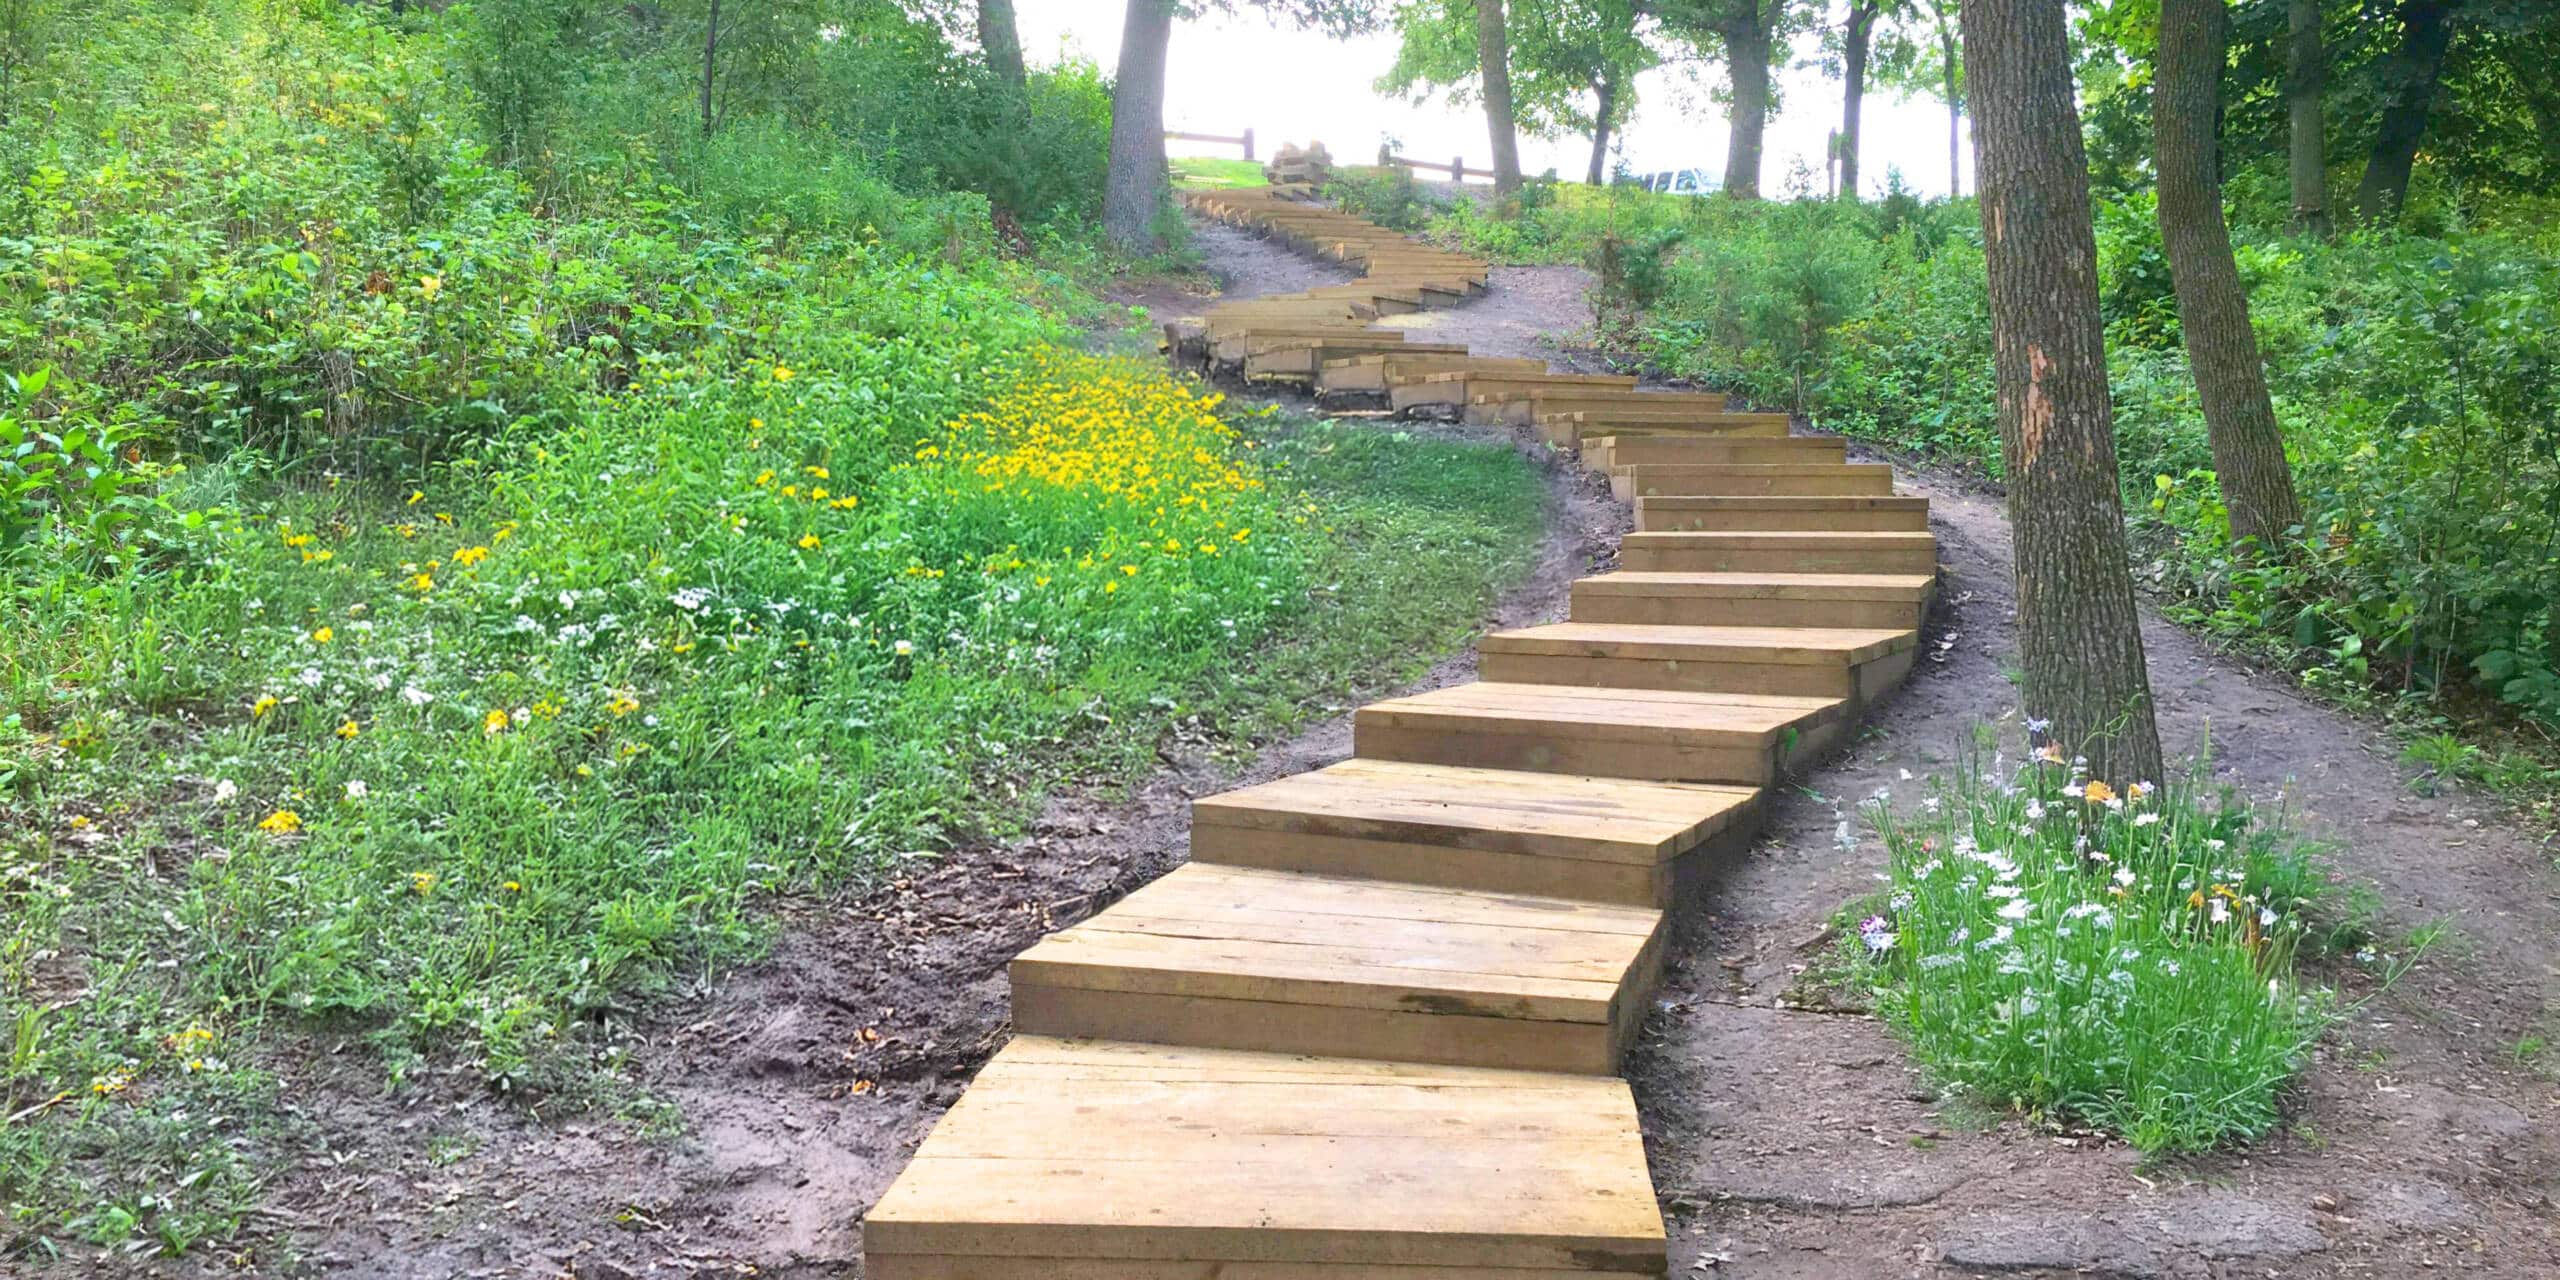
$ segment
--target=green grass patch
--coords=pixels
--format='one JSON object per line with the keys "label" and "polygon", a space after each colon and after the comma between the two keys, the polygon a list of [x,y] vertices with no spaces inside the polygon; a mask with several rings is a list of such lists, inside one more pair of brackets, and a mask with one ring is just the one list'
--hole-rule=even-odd
{"label": "green grass patch", "polygon": [[2279,1122],[2279,1098],[2334,1015],[2329,995],[2296,982],[2293,957],[2310,932],[2314,901],[2324,883],[2305,846],[2233,795],[2195,781],[2165,786],[2091,779],[2049,742],[2021,767],[1970,760],[1932,784],[1914,811],[1897,815],[1882,793],[1867,808],[1888,846],[1891,883],[1882,904],[1854,926],[1855,945],[1877,977],[1878,1013],[1907,1039],[1924,1068],[1958,1092],[2038,1118],[2115,1132],[2148,1153],[2199,1151],[2266,1133]]}
{"label": "green grass patch", "polygon": [[1177,156],[1169,159],[1170,174],[1176,186],[1213,189],[1268,186],[1262,162],[1237,158]]}
{"label": "green grass patch", "polygon": [[[753,955],[769,935],[759,904],[773,894],[859,886],[902,858],[1014,829],[1062,781],[1129,779],[1152,765],[1160,732],[1193,719],[1238,742],[1299,723],[1314,701],[1406,677],[1459,642],[1532,555],[1540,527],[1538,481],[1511,451],[1282,419],[1221,420],[1149,368],[1061,354],[929,444],[855,466],[860,421],[817,410],[858,387],[803,369],[706,401],[701,387],[645,398],[404,496],[286,492],[203,534],[197,567],[98,582],[20,580],[7,664],[20,674],[0,861],[0,1014],[15,1035],[5,1083],[8,1111],[35,1110],[0,1133],[15,1244],[185,1244],[231,1231],[257,1180],[230,1127],[266,1122],[264,1051],[314,1031],[368,1041],[395,1082],[424,1065],[458,1066],[499,1088],[575,1101],[612,1072],[627,1011],[672,975]],[[48,702],[35,675],[78,696]],[[1127,493],[1141,469],[1168,480]]]}

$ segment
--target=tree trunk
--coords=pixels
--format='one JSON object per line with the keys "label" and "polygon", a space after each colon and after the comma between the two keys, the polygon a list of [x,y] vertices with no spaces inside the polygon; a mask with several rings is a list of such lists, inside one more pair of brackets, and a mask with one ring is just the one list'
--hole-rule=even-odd
{"label": "tree trunk", "polygon": [[2324,93],[2328,66],[2323,41],[2321,0],[2290,0],[2288,62],[2285,90],[2289,111],[2289,150],[2293,226],[2298,233],[2326,237],[2331,231],[2326,175]]}
{"label": "tree trunk", "polygon": [[2185,345],[2199,392],[2216,469],[2234,542],[2254,539],[2259,551],[2281,553],[2288,528],[2301,522],[2301,512],[2266,383],[2222,208],[2216,141],[2220,80],[2227,62],[2228,18],[2224,0],[2161,0],[2159,41],[2153,95],[2158,220],[2170,263]]}
{"label": "tree trunk", "polygon": [[1128,0],[1113,96],[1112,134],[1106,179],[1103,229],[1112,243],[1126,251],[1144,253],[1160,248],[1155,224],[1164,204],[1166,171],[1163,106],[1168,48],[1174,17],[1173,0]]}
{"label": "tree trunk", "polygon": [[1618,91],[1615,73],[1605,70],[1596,78],[1594,86],[1597,103],[1594,117],[1595,125],[1587,182],[1594,186],[1602,185],[1607,179],[1606,159],[1608,146],[1613,132],[1613,117]]}
{"label": "tree trunk", "polygon": [[1515,191],[1521,186],[1512,92],[1509,73],[1507,28],[1503,0],[1476,0],[1479,63],[1482,77],[1482,94],[1492,148],[1496,192],[1504,195]]}
{"label": "tree trunk", "polygon": [[701,131],[704,137],[712,136],[716,123],[714,97],[721,4],[719,0],[709,0],[704,45],[700,100]]}
{"label": "tree trunk", "polygon": [[1948,109],[1948,150],[1950,181],[1950,199],[1962,197],[1962,171],[1960,153],[1963,106],[1959,85],[1959,51],[1956,32],[1946,27],[1942,19],[1940,27],[1944,75],[1944,94]]}
{"label": "tree trunk", "polygon": [[1844,114],[1838,145],[1839,163],[1838,194],[1854,203],[1858,198],[1860,133],[1863,92],[1872,30],[1878,15],[1877,0],[1853,0],[1844,29]]}
{"label": "tree trunk", "polygon": [[2385,98],[2377,132],[2357,196],[2357,216],[2364,224],[2373,225],[2396,220],[2405,202],[2414,161],[2426,129],[2452,33],[2450,14],[2460,0],[2404,0],[2399,12],[2404,25],[2402,40],[2385,61],[2382,76]]}
{"label": "tree trunk", "polygon": [[2160,779],[2162,760],[2128,566],[2103,343],[2088,178],[2060,0],[1962,0],[1961,27],[1971,90],[1995,357],[1998,421],[2009,488],[2026,713],[2049,722],[2050,739],[2087,754],[2092,776],[2116,785]]}
{"label": "tree trunk", "polygon": [[1759,198],[1766,123],[1770,98],[1770,26],[1778,0],[1734,0],[1722,25],[1732,83],[1730,134],[1722,189],[1729,195],[1749,199]]}
{"label": "tree trunk", "polygon": [[991,71],[1002,81],[1018,92],[1027,91],[1027,79],[1013,0],[979,0],[977,16],[977,33],[983,54]]}

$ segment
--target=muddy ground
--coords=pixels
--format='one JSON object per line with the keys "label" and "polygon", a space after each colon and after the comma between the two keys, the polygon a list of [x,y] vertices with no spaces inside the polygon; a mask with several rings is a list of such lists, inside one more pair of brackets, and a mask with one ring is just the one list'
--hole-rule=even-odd
{"label": "muddy ground", "polygon": [[[2519,1043],[2560,1031],[2560,903],[2548,853],[2477,798],[2413,796],[2376,729],[2305,698],[2282,676],[2249,671],[2152,616],[2145,635],[2172,750],[2191,749],[2210,724],[2220,776],[2261,797],[2284,793],[2311,832],[2334,841],[2340,871],[2378,890],[2392,936],[2441,918],[2455,932],[2397,987],[2367,1000],[2318,1054],[2282,1134],[2226,1157],[2147,1167],[2126,1148],[1939,1103],[1883,1027],[1867,1018],[1787,1006],[1828,914],[1872,886],[1884,853],[1871,841],[1845,853],[1830,838],[1844,800],[1950,764],[1975,723],[2014,714],[2009,540],[1997,499],[1905,466],[1911,490],[1932,495],[1948,583],[1918,671],[1852,748],[1777,797],[1762,844],[1718,869],[1705,893],[1681,908],[1670,975],[1630,1066],[1674,1243],[1674,1274],[1792,1277],[2090,1274],[2116,1276],[2402,1276],[2432,1270],[2513,1277],[2560,1274],[2560,1082]],[[852,902],[784,902],[785,930],[767,962],[711,979],[643,1024],[633,1074],[683,1118],[680,1137],[648,1137],[644,1114],[543,1121],[460,1080],[390,1099],[362,1049],[317,1054],[287,1079],[317,1139],[279,1178],[252,1272],[385,1277],[859,1276],[858,1223],[925,1131],[1007,1033],[1003,962],[1044,932],[1076,922],[1181,860],[1191,797],[1309,768],[1348,754],[1348,703],[1340,714],[1231,768],[1232,745],[1185,733],[1163,743],[1167,769],[1123,797],[1067,796],[1021,842],[959,850]],[[1503,269],[1489,298],[1430,318],[1434,337],[1585,366],[1586,282],[1569,268]],[[1487,624],[1560,617],[1570,579],[1606,566],[1626,517],[1589,476],[1548,463],[1547,534],[1533,574]],[[1244,234],[1210,227],[1200,244],[1233,297],[1340,278]],[[1471,679],[1471,655],[1442,662],[1415,689]],[[1206,299],[1165,289],[1135,302],[1178,313]],[[2374,984],[2350,969],[2324,976],[2357,997]],[[243,1274],[210,1256],[193,1268]]]}

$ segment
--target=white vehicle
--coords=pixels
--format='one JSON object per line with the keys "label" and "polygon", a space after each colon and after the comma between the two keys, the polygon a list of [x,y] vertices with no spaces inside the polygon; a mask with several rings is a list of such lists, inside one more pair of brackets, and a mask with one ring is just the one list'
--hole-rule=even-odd
{"label": "white vehicle", "polygon": [[1684,195],[1705,195],[1717,192],[1721,186],[1720,178],[1702,169],[1694,168],[1628,175],[1628,180],[1645,190],[1657,193]]}

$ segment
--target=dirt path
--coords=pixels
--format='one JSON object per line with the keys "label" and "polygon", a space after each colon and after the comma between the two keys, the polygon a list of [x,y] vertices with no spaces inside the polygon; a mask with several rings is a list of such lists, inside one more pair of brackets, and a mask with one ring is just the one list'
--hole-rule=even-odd
{"label": "dirt path", "polygon": [[[2242,1153],[2145,1169],[2130,1149],[1975,1119],[1933,1102],[1894,1038],[1874,1020],[1780,1007],[1829,911],[1872,888],[1884,854],[1872,839],[1845,854],[1832,843],[1839,805],[1954,761],[1974,723],[2016,714],[2009,528],[1997,502],[1938,478],[1913,487],[1931,496],[1950,600],[1922,642],[1933,656],[1852,750],[1779,799],[1764,846],[1724,870],[1703,906],[1680,921],[1687,939],[1632,1068],[1675,1241],[1675,1270],[1706,1264],[1734,1276],[1917,1276],[2040,1271],[2131,1276],[2412,1275],[2430,1266],[2486,1275],[2551,1275],[2560,1263],[2551,1199],[2560,1189],[2560,1084],[2516,1053],[2523,1037],[2550,1034],[2560,1003],[2560,904],[2546,855],[2475,799],[2414,797],[2372,728],[2310,700],[2283,677],[2248,671],[2146,612],[2145,642],[2170,750],[2191,754],[2210,728],[2218,777],[2260,798],[2286,797],[2310,834],[2332,841],[2340,873],[2373,886],[2382,899],[2387,951],[2429,920],[2449,920],[2455,933],[2397,987],[2358,1010],[2317,1054],[2282,1133]],[[2355,997],[2375,984],[2353,970],[2317,975]]]}

